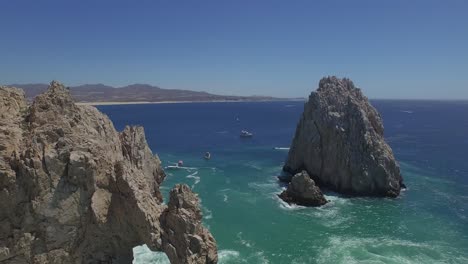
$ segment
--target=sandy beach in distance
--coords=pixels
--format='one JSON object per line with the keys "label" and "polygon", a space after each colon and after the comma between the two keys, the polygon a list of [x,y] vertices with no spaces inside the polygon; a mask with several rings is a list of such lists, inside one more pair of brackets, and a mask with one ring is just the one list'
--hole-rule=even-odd
{"label": "sandy beach in distance", "polygon": [[231,100],[225,100],[203,101],[164,101],[150,102],[146,101],[126,102],[78,102],[75,104],[80,105],[91,105],[95,106],[102,105],[124,105],[145,104],[162,104],[183,103],[215,103],[226,102],[230,103],[245,102],[264,102],[285,101],[301,101],[301,99],[289,99],[291,100],[284,99],[286,100],[237,100],[239,101]]}

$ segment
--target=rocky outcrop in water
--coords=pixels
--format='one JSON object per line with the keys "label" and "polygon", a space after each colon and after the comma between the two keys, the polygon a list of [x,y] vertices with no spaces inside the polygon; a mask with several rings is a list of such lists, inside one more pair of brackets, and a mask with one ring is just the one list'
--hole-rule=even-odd
{"label": "rocky outcrop in water", "polygon": [[[202,219],[202,215],[199,204],[199,199],[190,189],[187,185],[176,185],[171,191],[168,206],[161,216],[161,225],[164,233],[162,241],[164,250],[170,259],[178,260],[173,263],[217,263],[216,243],[207,229],[203,227],[201,223]],[[180,239],[182,237],[185,239]]]}
{"label": "rocky outcrop in water", "polygon": [[380,115],[358,88],[348,79],[340,79],[336,77],[327,77],[320,80],[318,90],[311,93],[308,101],[305,105],[303,114],[300,120],[284,167],[285,171],[293,174],[305,170],[318,185],[342,193],[357,195],[397,197],[403,185],[399,167],[388,144],[384,140],[384,129]]}
{"label": "rocky outcrop in water", "polygon": [[282,200],[288,203],[292,203],[305,206],[320,206],[326,204],[327,202],[320,189],[316,186],[314,181],[309,176],[305,170],[293,176],[286,190],[283,191],[279,196]]}
{"label": "rocky outcrop in water", "polygon": [[[176,192],[182,207],[176,210],[172,196],[168,207],[163,204],[159,187],[165,176],[158,157],[153,155],[147,144],[142,127],[127,127],[120,134],[115,130],[111,121],[94,107],[75,105],[67,89],[57,82],[52,82],[47,92],[36,97],[32,105],[28,106],[20,89],[0,87],[0,263],[130,263],[133,257],[132,248],[145,243],[153,250],[166,252],[172,263],[217,263],[216,244],[209,231],[201,225],[201,216],[197,198],[188,187],[178,186],[171,192]],[[167,219],[181,219],[176,224]]]}

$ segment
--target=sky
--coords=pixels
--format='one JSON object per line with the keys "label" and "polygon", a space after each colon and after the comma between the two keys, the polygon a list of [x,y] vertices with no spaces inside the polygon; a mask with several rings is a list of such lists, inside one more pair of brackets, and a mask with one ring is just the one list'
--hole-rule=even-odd
{"label": "sky", "polygon": [[122,86],[134,83],[145,83],[171,89],[186,89],[236,95],[265,95],[285,97],[306,97],[317,87],[319,79],[328,75],[351,78],[369,98],[446,99],[468,99],[468,1],[402,0],[323,0],[149,0],[145,1],[67,0],[54,1],[44,0],[0,0],[0,83],[46,83],[56,79],[70,86],[91,83],[102,83],[114,86]]}

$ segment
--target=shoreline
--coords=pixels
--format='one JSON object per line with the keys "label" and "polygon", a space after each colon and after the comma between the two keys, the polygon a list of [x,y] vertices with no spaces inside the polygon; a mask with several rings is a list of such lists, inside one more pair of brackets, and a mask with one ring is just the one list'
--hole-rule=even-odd
{"label": "shoreline", "polygon": [[151,104],[172,104],[195,103],[233,103],[256,102],[292,102],[305,101],[305,99],[303,100],[299,99],[295,100],[295,99],[290,100],[286,99],[284,100],[278,99],[280,100],[237,100],[239,101],[231,100],[222,100],[200,101],[158,101],[154,102],[146,101],[139,101],[131,102],[133,101],[115,102],[111,101],[99,102],[77,102],[74,104],[81,105],[101,106],[104,105],[128,105]]}

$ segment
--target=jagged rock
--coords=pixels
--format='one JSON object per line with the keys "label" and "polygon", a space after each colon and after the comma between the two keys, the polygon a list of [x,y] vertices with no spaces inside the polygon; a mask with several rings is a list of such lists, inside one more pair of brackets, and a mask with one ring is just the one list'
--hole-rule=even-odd
{"label": "jagged rock", "polygon": [[[166,252],[168,256],[176,252],[178,259],[171,258],[172,263],[216,263],[216,245],[210,233],[201,226],[200,218],[194,213],[178,215],[174,211],[173,218],[183,217],[187,225],[197,226],[197,232],[179,232],[172,234],[170,230],[163,230],[160,222],[161,214],[167,211],[158,188],[165,176],[158,157],[153,155],[146,142],[143,127],[128,127],[118,134],[109,118],[93,107],[75,105],[67,89],[54,80],[46,93],[38,96],[29,107],[21,90],[12,88],[0,87],[0,263],[131,263],[133,246],[145,244],[153,250],[164,251],[163,241],[172,240],[179,241],[190,240],[192,236],[198,236],[198,243],[204,247],[190,247],[191,256],[186,254],[186,249],[178,247]],[[197,202],[188,212],[199,211]],[[183,190],[189,195],[193,195],[190,190]]]}
{"label": "jagged rock", "polygon": [[360,89],[355,87],[351,80],[332,77],[321,78],[317,91],[311,93],[308,101],[305,105],[303,114],[299,123],[283,170],[293,174],[306,170],[319,186],[325,186],[338,192],[356,195],[385,196],[394,197],[398,196],[403,185],[399,167],[394,157],[391,149],[385,141],[383,136],[384,130],[381,118],[379,114],[362,93]]}
{"label": "jagged rock", "polygon": [[163,247],[169,258],[175,263],[185,264],[200,263],[217,263],[216,243],[214,239],[207,229],[202,226],[202,215],[199,204],[199,199],[190,189],[187,185],[177,185],[170,191],[170,198],[167,209],[163,213],[161,217],[161,226],[165,235],[163,235]]}
{"label": "jagged rock", "polygon": [[299,205],[308,206],[320,206],[326,204],[327,202],[320,189],[316,186],[314,181],[309,176],[305,170],[293,176],[286,190],[282,192],[279,196],[282,200],[288,203],[294,203]]}

